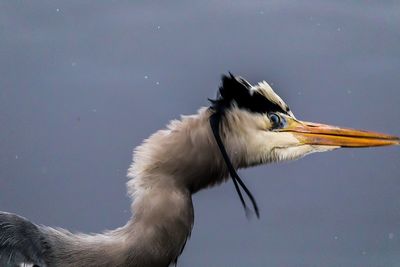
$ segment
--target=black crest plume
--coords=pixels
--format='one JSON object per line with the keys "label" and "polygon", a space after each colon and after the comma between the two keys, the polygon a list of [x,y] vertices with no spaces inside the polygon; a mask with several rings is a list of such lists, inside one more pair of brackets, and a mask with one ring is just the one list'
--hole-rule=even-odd
{"label": "black crest plume", "polygon": [[231,107],[232,103],[235,102],[240,107],[248,108],[253,101],[251,93],[248,89],[252,86],[248,82],[241,78],[236,78],[229,72],[229,77],[224,75],[222,78],[222,85],[219,89],[219,94],[216,100],[210,100],[212,104],[210,108],[215,111],[210,117],[210,124],[213,134],[222,155],[242,204],[246,212],[246,216],[249,217],[249,210],[243,197],[241,189],[243,189],[250,200],[257,218],[259,218],[259,209],[254,197],[237,173],[233,166],[220,136],[220,124],[221,120],[224,115],[226,110]]}

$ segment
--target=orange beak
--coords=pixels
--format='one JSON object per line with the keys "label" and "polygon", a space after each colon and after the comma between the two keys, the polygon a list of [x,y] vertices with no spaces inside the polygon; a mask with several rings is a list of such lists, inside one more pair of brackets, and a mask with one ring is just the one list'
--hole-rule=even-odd
{"label": "orange beak", "polygon": [[344,147],[368,147],[379,146],[400,145],[400,138],[395,136],[375,132],[351,129],[349,128],[343,128],[322,124],[298,121],[290,118],[286,127],[285,127],[277,131],[286,132],[291,132],[302,144],[331,146]]}

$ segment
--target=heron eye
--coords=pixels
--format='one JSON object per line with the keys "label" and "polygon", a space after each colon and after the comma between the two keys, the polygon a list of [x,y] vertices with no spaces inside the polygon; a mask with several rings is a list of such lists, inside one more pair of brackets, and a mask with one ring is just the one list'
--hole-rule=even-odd
{"label": "heron eye", "polygon": [[275,113],[273,113],[269,115],[269,118],[274,128],[277,127],[279,127],[281,123],[281,119],[279,115]]}

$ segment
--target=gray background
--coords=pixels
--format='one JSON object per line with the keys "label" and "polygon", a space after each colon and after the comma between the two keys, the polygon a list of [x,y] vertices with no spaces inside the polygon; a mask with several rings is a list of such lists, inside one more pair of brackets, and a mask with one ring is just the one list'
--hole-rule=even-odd
{"label": "gray background", "polygon": [[[400,5],[399,1],[275,1],[145,1],[0,1],[0,209],[20,214],[37,223],[64,227],[74,231],[96,232],[121,226],[130,217],[129,200],[125,192],[126,171],[131,161],[132,149],[148,136],[181,114],[192,114],[201,106],[208,105],[206,98],[215,96],[221,74],[230,71],[243,76],[254,83],[264,79],[270,82],[291,107],[297,117],[307,120],[380,131],[400,135],[399,115],[400,111]],[[177,266],[400,266],[400,184],[399,147],[337,151],[312,155],[295,162],[265,166],[239,171],[258,200],[262,214],[260,220],[247,220],[231,182],[194,195],[195,223],[192,236]]]}

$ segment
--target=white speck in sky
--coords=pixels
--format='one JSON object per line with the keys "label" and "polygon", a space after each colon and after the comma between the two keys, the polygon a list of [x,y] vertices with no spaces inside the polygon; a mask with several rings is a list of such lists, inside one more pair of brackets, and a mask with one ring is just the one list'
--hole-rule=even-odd
{"label": "white speck in sky", "polygon": [[144,77],[144,79],[148,79],[149,78],[146,74]]}
{"label": "white speck in sky", "polygon": [[157,85],[161,84],[157,81],[156,84]]}
{"label": "white speck in sky", "polygon": [[264,11],[260,11],[260,14],[263,15],[264,13]]}
{"label": "white speck in sky", "polygon": [[351,94],[353,92],[351,90],[347,90],[347,94]]}
{"label": "white speck in sky", "polygon": [[97,112],[97,109],[92,109],[92,112],[95,112],[93,113]]}
{"label": "white speck in sky", "polygon": [[57,7],[56,12],[60,12],[60,9],[58,8]]}
{"label": "white speck in sky", "polygon": [[160,24],[159,26],[158,24],[157,29],[160,30],[161,28]]}
{"label": "white speck in sky", "polygon": [[394,239],[394,233],[390,233],[389,232],[388,237],[390,240]]}
{"label": "white speck in sky", "polygon": [[362,251],[362,255],[366,255],[367,254],[366,251]]}
{"label": "white speck in sky", "polygon": [[321,24],[319,23],[315,24],[318,26],[321,26]]}
{"label": "white speck in sky", "polygon": [[73,67],[74,67],[78,64],[76,62],[72,62],[71,65]]}
{"label": "white speck in sky", "polygon": [[334,236],[334,239],[337,240],[338,240],[338,236]]}
{"label": "white speck in sky", "polygon": [[338,26],[337,31],[341,31],[341,28],[339,27]]}
{"label": "white speck in sky", "polygon": [[15,155],[15,159],[18,159],[19,158],[18,155]]}

